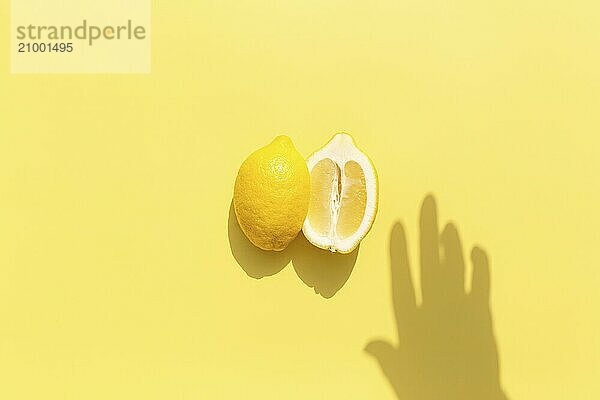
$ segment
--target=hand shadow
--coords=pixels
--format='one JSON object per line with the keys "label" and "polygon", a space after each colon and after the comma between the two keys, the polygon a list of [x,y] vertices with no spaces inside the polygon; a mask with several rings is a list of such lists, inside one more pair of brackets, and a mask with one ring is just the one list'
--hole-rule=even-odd
{"label": "hand shadow", "polygon": [[228,234],[231,253],[240,267],[244,270],[249,277],[257,279],[277,274],[291,261],[294,269],[299,278],[309,287],[313,288],[315,292],[325,298],[331,298],[342,288],[349,278],[356,262],[359,250],[358,248],[349,254],[339,254],[320,249],[310,244],[301,232],[285,250],[279,252],[262,250],[254,246],[245,236],[238,224],[232,202],[229,209],[228,224]]}
{"label": "hand shadow", "polygon": [[441,234],[438,233],[437,211],[434,196],[427,196],[423,202],[420,221],[420,249],[422,304],[417,305],[410,270],[404,229],[400,223],[395,224],[391,232],[390,245],[392,296],[398,339],[395,345],[379,340],[371,341],[364,350],[375,358],[400,400],[507,400],[500,382],[498,352],[494,334],[489,301],[490,287],[490,272],[486,252],[475,246],[471,253],[473,268],[471,291],[467,293],[465,289],[465,266],[458,232],[454,224],[448,223]]}

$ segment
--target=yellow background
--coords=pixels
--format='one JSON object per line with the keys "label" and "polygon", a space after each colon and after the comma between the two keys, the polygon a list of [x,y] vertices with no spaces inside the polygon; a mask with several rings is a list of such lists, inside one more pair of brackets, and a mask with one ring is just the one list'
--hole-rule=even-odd
{"label": "yellow background", "polygon": [[[600,9],[596,1],[371,1],[176,1],[153,3],[151,75],[10,75],[9,30],[0,28],[0,368],[0,399],[395,399],[377,364],[362,349],[372,338],[395,338],[390,292],[388,241],[393,222],[400,218],[406,226],[413,273],[417,274],[418,210],[427,192],[437,196],[441,224],[450,219],[457,222],[466,252],[477,242],[487,250],[491,260],[492,311],[505,390],[511,399],[591,399],[600,397],[600,342],[599,203]],[[228,236],[229,208],[237,167],[249,153],[283,132],[291,136],[302,155],[308,155],[340,130],[349,131],[374,161],[380,177],[380,210],[372,231],[363,242],[349,280],[329,299],[313,292],[290,264],[277,274],[258,280],[250,278],[232,256]],[[0,9],[0,24],[8,28],[10,14],[6,0]],[[330,285],[333,278],[318,270],[313,285]]]}

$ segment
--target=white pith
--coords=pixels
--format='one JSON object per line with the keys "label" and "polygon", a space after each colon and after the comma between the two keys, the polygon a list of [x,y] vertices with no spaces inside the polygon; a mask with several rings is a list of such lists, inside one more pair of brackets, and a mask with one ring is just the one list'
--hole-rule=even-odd
{"label": "white pith", "polygon": [[[337,175],[334,179],[332,186],[331,200],[333,204],[330,217],[332,222],[328,234],[321,234],[313,229],[307,216],[303,226],[303,232],[309,241],[318,247],[334,252],[347,253],[353,250],[370,229],[376,214],[377,206],[377,179],[375,170],[368,157],[355,146],[352,137],[346,134],[338,134],[322,148],[310,156],[307,161],[307,166],[310,173],[318,162],[324,159],[330,159],[336,163],[342,173],[338,176],[342,178],[342,194],[338,193],[337,186]],[[367,199],[364,216],[361,223],[355,233],[344,239],[338,237],[336,233],[336,226],[340,210],[341,201],[347,188],[344,168],[348,161],[353,161],[359,164],[365,176]]]}

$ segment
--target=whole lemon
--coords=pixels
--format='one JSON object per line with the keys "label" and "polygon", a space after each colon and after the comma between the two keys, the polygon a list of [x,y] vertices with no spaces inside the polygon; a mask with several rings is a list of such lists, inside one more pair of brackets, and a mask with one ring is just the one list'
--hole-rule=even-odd
{"label": "whole lemon", "polygon": [[310,196],[310,177],[305,160],[295,148],[290,138],[286,136],[278,136],[268,145],[252,153],[241,165],[235,183],[233,200],[235,212],[241,229],[250,241],[256,246],[264,250],[282,251],[296,237],[302,227],[308,211]]}

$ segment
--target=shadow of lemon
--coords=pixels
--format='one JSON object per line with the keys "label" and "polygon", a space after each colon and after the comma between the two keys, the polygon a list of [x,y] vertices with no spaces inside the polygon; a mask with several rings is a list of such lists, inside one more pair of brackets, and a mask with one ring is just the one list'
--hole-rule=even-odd
{"label": "shadow of lemon", "polygon": [[280,252],[262,250],[254,246],[245,236],[238,223],[232,202],[229,207],[228,222],[228,237],[231,252],[237,263],[248,276],[254,279],[259,279],[277,274],[291,262],[296,273],[305,285],[314,289],[314,292],[325,298],[331,298],[343,287],[350,277],[357,260],[359,248],[348,254],[332,253],[326,250],[319,249],[308,242],[301,232],[286,249]]}

